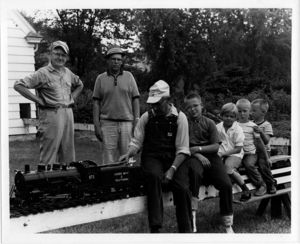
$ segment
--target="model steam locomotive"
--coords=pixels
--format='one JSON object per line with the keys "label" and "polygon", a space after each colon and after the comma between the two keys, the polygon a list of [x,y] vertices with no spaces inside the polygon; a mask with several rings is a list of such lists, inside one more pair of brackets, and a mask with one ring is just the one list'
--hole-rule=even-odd
{"label": "model steam locomotive", "polygon": [[25,165],[25,172],[17,171],[15,177],[15,185],[11,192],[10,204],[11,210],[11,217],[46,211],[47,209],[51,210],[65,208],[79,205],[83,205],[131,197],[144,195],[143,173],[139,166],[127,165],[120,163],[109,165],[98,166],[95,162],[89,160],[73,162],[68,165],[53,164],[51,168],[44,165],[39,164],[36,171],[31,171],[29,165]]}

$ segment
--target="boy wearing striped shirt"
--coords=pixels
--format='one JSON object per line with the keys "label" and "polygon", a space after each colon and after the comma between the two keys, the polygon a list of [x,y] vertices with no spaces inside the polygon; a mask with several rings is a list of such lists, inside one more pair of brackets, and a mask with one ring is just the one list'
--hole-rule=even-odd
{"label": "boy wearing striped shirt", "polygon": [[271,151],[270,143],[270,139],[273,135],[273,131],[271,123],[269,121],[265,120],[265,116],[268,110],[269,106],[268,102],[263,99],[255,99],[251,104],[251,114],[253,122],[258,125],[254,127],[254,131],[259,134],[264,144],[266,149],[267,155],[263,154],[262,152],[258,152],[258,157],[257,162],[258,168],[267,186],[267,192],[271,194],[275,194],[277,190],[276,187],[276,181],[273,177],[271,171],[271,163],[269,158]]}

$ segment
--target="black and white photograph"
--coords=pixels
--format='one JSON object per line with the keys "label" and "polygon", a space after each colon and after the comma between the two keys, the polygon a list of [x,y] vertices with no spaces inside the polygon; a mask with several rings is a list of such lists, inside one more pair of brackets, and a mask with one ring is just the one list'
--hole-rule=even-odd
{"label": "black and white photograph", "polygon": [[299,224],[300,217],[299,200],[299,127],[299,40],[300,4],[297,0],[275,1],[168,1],[113,1],[104,3],[96,1],[50,2],[3,0],[1,4],[1,171],[1,243],[153,243],[300,243]]}

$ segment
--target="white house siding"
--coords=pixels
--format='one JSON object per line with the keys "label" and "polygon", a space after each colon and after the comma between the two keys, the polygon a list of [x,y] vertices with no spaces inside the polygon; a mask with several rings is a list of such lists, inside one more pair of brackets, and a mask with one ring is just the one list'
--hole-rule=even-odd
{"label": "white house siding", "polygon": [[[31,118],[36,118],[36,107],[34,103],[29,100],[25,98],[15,91],[13,87],[16,80],[23,78],[28,75],[35,71],[34,50],[34,44],[27,44],[25,37],[30,32],[36,32],[23,17],[17,11],[11,10],[8,14],[8,24],[7,28],[8,47],[7,51],[8,55],[8,99],[9,107],[8,105],[9,127],[9,135],[16,135],[32,133],[36,133],[36,126],[25,126],[23,121],[20,117],[20,103],[29,103],[31,108]],[[34,93],[34,90],[31,91]]]}

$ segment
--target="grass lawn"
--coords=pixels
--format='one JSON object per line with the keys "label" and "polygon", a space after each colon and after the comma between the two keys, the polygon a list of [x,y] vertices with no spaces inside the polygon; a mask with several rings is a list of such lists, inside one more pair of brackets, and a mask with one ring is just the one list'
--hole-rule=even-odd
{"label": "grass lawn", "polygon": [[[283,210],[283,217],[279,219],[270,219],[270,207],[268,207],[266,213],[261,217],[255,215],[259,202],[255,202],[244,205],[234,205],[234,231],[237,233],[291,233],[291,222]],[[47,233],[148,233],[147,213],[141,213],[91,223],[68,227],[50,231]],[[25,164],[30,164],[32,170],[35,169],[39,159],[39,145],[37,141],[11,141],[9,144],[10,148],[9,157],[10,169],[9,186],[12,186],[14,178],[14,170],[19,169],[23,170]],[[219,212],[218,198],[206,200],[200,203],[197,215],[197,225],[198,233],[223,233],[220,227],[218,211]],[[89,159],[97,163],[101,162],[100,155],[101,146],[96,140],[92,132],[77,132],[75,136],[75,143],[77,160],[82,160]],[[168,233],[177,233],[177,228],[174,207],[167,207],[164,213],[164,225],[161,232]]]}

